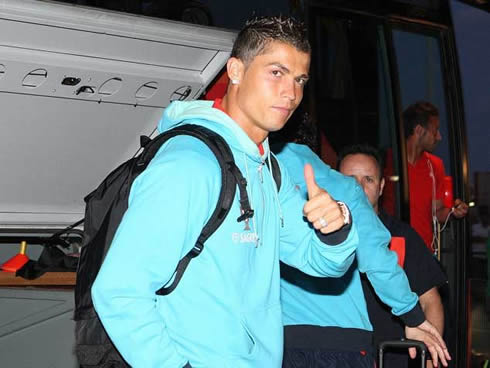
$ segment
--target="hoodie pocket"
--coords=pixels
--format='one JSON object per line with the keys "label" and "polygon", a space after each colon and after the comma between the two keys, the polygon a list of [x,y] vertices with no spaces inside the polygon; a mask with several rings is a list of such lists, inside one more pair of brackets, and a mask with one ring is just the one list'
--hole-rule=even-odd
{"label": "hoodie pocket", "polygon": [[[251,311],[244,314],[240,322],[249,343],[248,350],[248,355],[242,355],[239,360],[244,366],[251,367],[270,367],[279,366],[282,358],[283,348],[283,331],[281,309],[280,304],[273,305]],[[241,367],[243,365],[236,365]]]}
{"label": "hoodie pocket", "polygon": [[245,320],[242,319],[240,322],[246,336],[249,342],[248,349],[248,355],[251,356],[256,352],[257,348],[257,344],[256,340],[253,335]]}

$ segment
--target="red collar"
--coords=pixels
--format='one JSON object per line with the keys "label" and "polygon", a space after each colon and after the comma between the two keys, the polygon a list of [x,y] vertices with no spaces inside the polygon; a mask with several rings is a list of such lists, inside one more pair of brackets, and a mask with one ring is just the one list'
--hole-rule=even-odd
{"label": "red collar", "polygon": [[[227,113],[222,106],[222,99],[220,98],[216,98],[213,103],[212,107],[220,110],[228,115]],[[259,151],[260,155],[264,155],[265,152],[262,144],[261,142],[258,146]]]}
{"label": "red collar", "polygon": [[220,98],[216,98],[214,101],[214,102],[212,107],[218,109],[227,114],[227,113],[222,106],[222,99]]}

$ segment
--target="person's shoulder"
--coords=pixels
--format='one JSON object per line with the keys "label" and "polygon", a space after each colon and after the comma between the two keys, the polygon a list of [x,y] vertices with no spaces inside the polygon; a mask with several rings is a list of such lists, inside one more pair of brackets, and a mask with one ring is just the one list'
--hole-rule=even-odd
{"label": "person's shoulder", "polygon": [[335,185],[349,188],[353,190],[357,187],[357,183],[355,179],[344,175],[331,167],[326,163],[313,151],[306,145],[294,143],[287,143],[280,146],[280,150],[276,154],[278,155],[279,159],[286,167],[290,166],[289,162],[296,159],[297,169],[303,168],[305,164],[309,163],[313,168],[315,173],[315,177],[319,183],[324,182],[330,186]]}
{"label": "person's shoulder", "polygon": [[389,230],[391,234],[395,236],[398,234],[394,234],[394,232],[399,233],[396,231],[399,227],[399,224],[402,222],[396,218],[395,217],[390,215],[382,209],[380,209],[379,213],[379,217],[384,226]]}
{"label": "person's shoulder", "polygon": [[211,175],[216,175],[220,170],[220,165],[215,155],[206,143],[197,138],[186,135],[178,135],[168,140],[159,150],[149,165],[149,169],[158,169],[160,167],[170,167],[183,174],[190,175],[197,177],[204,174]]}
{"label": "person's shoulder", "polygon": [[131,198],[138,198],[141,194],[144,199],[148,193],[153,193],[153,200],[160,198],[171,201],[186,198],[197,192],[201,195],[204,202],[206,197],[217,198],[221,184],[221,168],[219,162],[205,144],[196,138],[188,136],[175,136],[162,146],[144,171],[136,177],[131,187]]}
{"label": "person's shoulder", "polygon": [[428,152],[424,152],[424,155],[433,165],[438,166],[443,166],[443,162],[441,158],[433,154]]}
{"label": "person's shoulder", "polygon": [[[322,160],[306,145],[289,142],[285,143],[281,142],[282,143],[276,143],[271,146],[272,151],[279,157],[285,160],[289,159],[294,158],[307,162],[308,161],[315,161]],[[324,163],[324,165],[329,166]]]}
{"label": "person's shoulder", "polygon": [[308,146],[295,143],[276,143],[271,148],[281,164],[290,171],[298,172],[298,175],[303,176],[303,171],[304,165],[308,163],[312,165],[316,175],[327,175],[331,170],[330,166],[323,162]]}
{"label": "person's shoulder", "polygon": [[441,158],[435,155],[430,153],[426,153],[427,155],[428,160],[430,161],[434,171],[438,185],[442,185],[443,176],[445,175],[445,169],[443,161]]}
{"label": "person's shoulder", "polygon": [[394,217],[383,212],[380,216],[384,225],[388,228],[392,236],[404,237],[407,245],[407,255],[411,255],[417,258],[423,256],[433,257],[420,236],[413,228],[411,225]]}
{"label": "person's shoulder", "polygon": [[392,236],[401,236],[405,237],[407,236],[411,236],[416,233],[414,229],[407,223],[391,215],[390,215],[383,211],[381,211],[379,216],[384,225],[388,228]]}

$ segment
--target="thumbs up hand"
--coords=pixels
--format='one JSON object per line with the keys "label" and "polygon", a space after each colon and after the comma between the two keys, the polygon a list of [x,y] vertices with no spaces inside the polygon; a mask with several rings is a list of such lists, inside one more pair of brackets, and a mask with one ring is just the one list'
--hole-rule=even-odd
{"label": "thumbs up hand", "polygon": [[314,171],[310,164],[306,164],[304,168],[304,174],[308,195],[308,200],[303,209],[304,215],[317,231],[318,230],[325,235],[338,230],[344,225],[344,217],[339,204],[329,195],[327,191],[319,187],[317,183],[316,183]]}

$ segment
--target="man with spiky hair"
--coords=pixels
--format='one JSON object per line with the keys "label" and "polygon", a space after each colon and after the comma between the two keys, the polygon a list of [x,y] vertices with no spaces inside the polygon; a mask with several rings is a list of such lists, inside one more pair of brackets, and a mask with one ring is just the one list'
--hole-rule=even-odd
{"label": "man with spiky hair", "polygon": [[289,17],[265,17],[251,20],[238,35],[226,68],[230,82],[225,98],[211,101],[175,102],[166,108],[158,128],[162,132],[183,124],[193,124],[206,127],[221,135],[231,148],[237,166],[247,181],[247,191],[253,211],[246,211],[251,217],[244,222],[237,222],[242,210],[239,198],[235,196],[231,209],[223,223],[206,242],[203,251],[190,263],[177,288],[167,296],[155,295],[156,291],[172,279],[177,262],[194,246],[203,227],[216,207],[221,185],[221,171],[215,157],[205,144],[191,136],[176,136],[164,144],[143,173],[138,176],[132,186],[126,211],[92,289],[94,306],[109,336],[126,361],[133,367],[220,367],[280,368],[283,354],[283,331],[280,298],[279,260],[310,275],[320,277],[343,275],[353,261],[358,236],[347,210],[316,184],[313,169],[308,165],[303,169],[309,193],[306,200],[299,194],[285,170],[281,170],[280,191],[268,167],[272,167],[267,134],[281,129],[301,101],[309,73],[310,49],[304,25]]}

